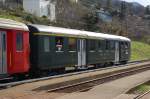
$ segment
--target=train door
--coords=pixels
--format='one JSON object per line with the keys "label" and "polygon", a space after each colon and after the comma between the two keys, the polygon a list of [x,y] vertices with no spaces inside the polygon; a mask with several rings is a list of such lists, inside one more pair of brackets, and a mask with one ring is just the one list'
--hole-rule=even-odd
{"label": "train door", "polygon": [[24,73],[28,72],[29,68],[29,39],[28,32],[21,31],[17,31],[16,30],[12,31],[13,35],[12,33],[13,38],[12,49],[12,51],[10,55],[11,55],[11,65],[9,69],[9,74],[15,74]]}
{"label": "train door", "polygon": [[81,66],[86,66],[86,40],[84,39],[79,39],[78,42],[77,46],[78,44],[78,64],[79,68]]}
{"label": "train door", "polygon": [[0,74],[6,74],[7,72],[7,53],[6,40],[6,32],[2,31],[0,31]]}
{"label": "train door", "polygon": [[117,40],[115,43],[115,63],[119,63],[119,42]]}
{"label": "train door", "polygon": [[15,48],[14,53],[13,51],[14,55],[14,66],[15,72],[21,71],[24,65],[24,57],[25,59],[24,52],[24,43],[23,39],[24,41],[23,37],[24,39],[23,32],[17,31],[14,36],[15,36],[14,42]]}

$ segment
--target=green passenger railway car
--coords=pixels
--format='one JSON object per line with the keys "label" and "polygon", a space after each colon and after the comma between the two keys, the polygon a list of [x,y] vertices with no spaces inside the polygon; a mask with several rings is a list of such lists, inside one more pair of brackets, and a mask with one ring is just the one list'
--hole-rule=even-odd
{"label": "green passenger railway car", "polygon": [[88,66],[101,66],[105,64],[113,64],[126,63],[129,61],[130,57],[130,39],[129,39],[125,37],[106,34],[102,33],[99,33],[84,31],[56,27],[40,25],[30,24],[28,26],[30,33],[30,60],[31,70],[36,72],[38,71],[42,72],[40,71],[48,72],[52,70],[65,70],[65,67],[75,67],[76,69],[83,68],[88,68]]}

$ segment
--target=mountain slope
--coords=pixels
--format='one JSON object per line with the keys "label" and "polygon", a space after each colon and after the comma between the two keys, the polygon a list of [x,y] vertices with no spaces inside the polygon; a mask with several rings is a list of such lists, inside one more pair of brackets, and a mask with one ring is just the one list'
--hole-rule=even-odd
{"label": "mountain slope", "polygon": [[[143,14],[145,8],[144,7],[144,6],[136,2],[132,2],[128,3],[130,2],[125,2],[125,4],[128,9],[129,10],[134,14],[139,15]],[[88,7],[92,7],[97,4],[100,3],[101,5],[101,7],[106,7],[107,6],[107,2],[108,0],[80,0],[80,2],[84,5]],[[115,9],[120,10],[121,6],[122,0],[110,0],[111,1],[111,5],[113,9]]]}

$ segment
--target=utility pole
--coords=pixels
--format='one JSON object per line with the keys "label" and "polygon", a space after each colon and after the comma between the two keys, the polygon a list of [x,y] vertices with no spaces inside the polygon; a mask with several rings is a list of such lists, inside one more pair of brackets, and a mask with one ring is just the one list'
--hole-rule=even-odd
{"label": "utility pole", "polygon": [[110,10],[111,9],[111,5],[112,1],[111,0],[107,0],[106,3],[106,10]]}
{"label": "utility pole", "polygon": [[[124,1],[121,2],[121,7],[120,12],[121,10],[120,14],[121,28],[121,32],[123,32],[123,24],[125,21],[125,30],[127,36],[127,17],[126,19],[127,15],[126,11],[127,13],[127,9],[126,2]],[[122,33],[121,34],[122,36]]]}

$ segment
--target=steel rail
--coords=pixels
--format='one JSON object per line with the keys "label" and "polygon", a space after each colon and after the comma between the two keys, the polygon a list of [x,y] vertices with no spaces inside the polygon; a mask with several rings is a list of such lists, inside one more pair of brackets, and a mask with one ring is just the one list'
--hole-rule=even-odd
{"label": "steel rail", "polygon": [[[70,90],[67,92],[72,92],[70,91],[71,87],[73,90],[77,85],[79,88],[79,90],[78,90],[74,92],[84,91],[90,89],[94,86],[98,85],[102,83],[107,82],[107,79],[109,81],[123,77],[130,75],[132,75],[133,72],[137,72],[141,70],[144,70],[144,72],[146,68],[146,70],[150,69],[150,66],[149,65],[145,65],[145,67],[134,68],[131,70],[121,72],[110,75],[107,76],[94,79],[81,82],[69,85],[59,87],[48,90],[46,91],[49,92],[61,91],[65,90],[63,91],[68,90]],[[82,86],[83,85],[84,86],[86,86],[86,87],[86,88],[80,89]],[[87,86],[85,85],[88,84],[92,85],[91,86],[87,88],[87,87],[88,85]],[[98,83],[99,80],[101,82],[98,84],[92,84],[94,83]],[[76,89],[78,89],[77,87]]]}
{"label": "steel rail", "polygon": [[141,99],[145,96],[150,93],[150,90],[146,92],[135,97],[133,98],[136,99]]}

